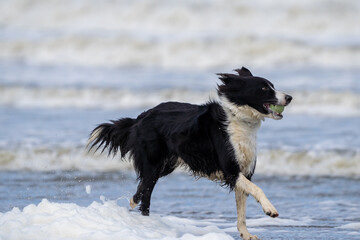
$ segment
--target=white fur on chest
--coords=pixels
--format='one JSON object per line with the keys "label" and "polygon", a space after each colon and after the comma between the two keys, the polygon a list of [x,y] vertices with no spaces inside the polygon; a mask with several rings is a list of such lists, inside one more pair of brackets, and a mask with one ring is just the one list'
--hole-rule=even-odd
{"label": "white fur on chest", "polygon": [[224,106],[225,113],[226,113],[228,122],[227,131],[229,135],[229,139],[232,146],[241,171],[245,176],[252,175],[255,167],[256,162],[257,148],[257,132],[261,125],[262,116],[258,115],[257,111],[248,106],[244,106],[238,107],[226,102]]}

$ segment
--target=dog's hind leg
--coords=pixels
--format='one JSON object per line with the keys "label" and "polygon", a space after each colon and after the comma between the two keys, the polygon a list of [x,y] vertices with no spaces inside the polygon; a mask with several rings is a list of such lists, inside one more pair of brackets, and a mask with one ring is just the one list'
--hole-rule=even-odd
{"label": "dog's hind leg", "polygon": [[141,139],[145,137],[137,136],[139,142],[137,145],[137,149],[133,150],[134,154],[133,159],[134,166],[138,176],[140,182],[138,186],[137,191],[130,202],[130,206],[134,208],[141,202],[140,209],[142,215],[148,216],[150,211],[150,205],[151,195],[156,184],[159,178],[163,175],[164,169],[166,169],[166,159],[167,155],[166,146],[162,146],[160,140],[152,140],[157,138],[156,133],[148,132],[147,137],[152,136],[151,141],[147,139],[147,141]]}
{"label": "dog's hind leg", "polygon": [[158,179],[158,176],[154,176],[141,180],[138,186],[137,191],[134,195],[130,200],[130,208],[135,208],[141,201],[140,210],[142,214],[142,215],[147,216],[149,215],[150,209],[150,205],[151,195],[153,191],[155,185]]}
{"label": "dog's hind leg", "polygon": [[141,201],[140,210],[143,215],[147,216],[149,215],[151,195],[155,185],[160,176],[161,171],[161,163],[154,161],[149,161],[148,154],[140,153],[134,157],[135,168],[138,173],[138,178],[140,181],[136,192],[130,201],[130,207],[135,208]]}
{"label": "dog's hind leg", "polygon": [[250,181],[242,174],[240,172],[238,179],[237,178],[235,189],[236,187],[236,191],[242,191],[253,196],[261,205],[265,214],[269,215],[271,217],[276,217],[279,215],[276,209],[275,208],[268,199],[264,193],[260,188]]}
{"label": "dog's hind leg", "polygon": [[143,216],[148,216],[150,212],[150,205],[151,195],[153,191],[155,185],[158,179],[158,178],[147,179],[145,186],[144,184],[144,189],[142,193],[141,200],[140,210]]}

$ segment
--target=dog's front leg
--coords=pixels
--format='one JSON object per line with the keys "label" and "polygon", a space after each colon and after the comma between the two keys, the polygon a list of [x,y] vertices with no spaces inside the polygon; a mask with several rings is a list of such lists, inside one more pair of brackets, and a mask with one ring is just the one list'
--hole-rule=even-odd
{"label": "dog's front leg", "polygon": [[253,196],[261,205],[265,214],[266,214],[272,217],[276,217],[279,215],[276,209],[275,208],[268,199],[264,193],[260,188],[250,181],[242,174],[240,173],[238,178],[236,182],[236,191],[242,191]]}
{"label": "dog's front leg", "polygon": [[235,195],[237,210],[237,228],[240,233],[241,237],[245,240],[256,239],[260,239],[256,237],[258,236],[254,236],[249,233],[246,226],[246,206],[247,194],[243,191],[237,188],[235,190]]}

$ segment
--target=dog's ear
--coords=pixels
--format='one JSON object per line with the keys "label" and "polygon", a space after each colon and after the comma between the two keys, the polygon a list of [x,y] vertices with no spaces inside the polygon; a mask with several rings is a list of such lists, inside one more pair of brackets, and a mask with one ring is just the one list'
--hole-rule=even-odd
{"label": "dog's ear", "polygon": [[230,83],[234,81],[238,81],[242,79],[239,78],[239,76],[232,74],[222,73],[218,73],[216,74],[220,77],[219,78],[225,85]]}
{"label": "dog's ear", "polygon": [[243,67],[241,69],[237,69],[233,70],[236,71],[239,75],[240,76],[247,77],[251,77],[253,76],[251,72],[247,68]]}
{"label": "dog's ear", "polygon": [[234,74],[217,73],[219,74],[216,74],[220,76],[219,78],[222,82],[223,83],[222,85],[218,85],[218,94],[221,95],[225,95],[230,92],[232,92],[242,87],[245,81],[242,77]]}

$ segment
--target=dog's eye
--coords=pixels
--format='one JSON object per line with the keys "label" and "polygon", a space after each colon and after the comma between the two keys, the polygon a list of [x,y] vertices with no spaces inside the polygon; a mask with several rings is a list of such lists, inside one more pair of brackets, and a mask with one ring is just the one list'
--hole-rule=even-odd
{"label": "dog's eye", "polygon": [[269,87],[263,87],[262,90],[264,91],[268,91],[269,89]]}

